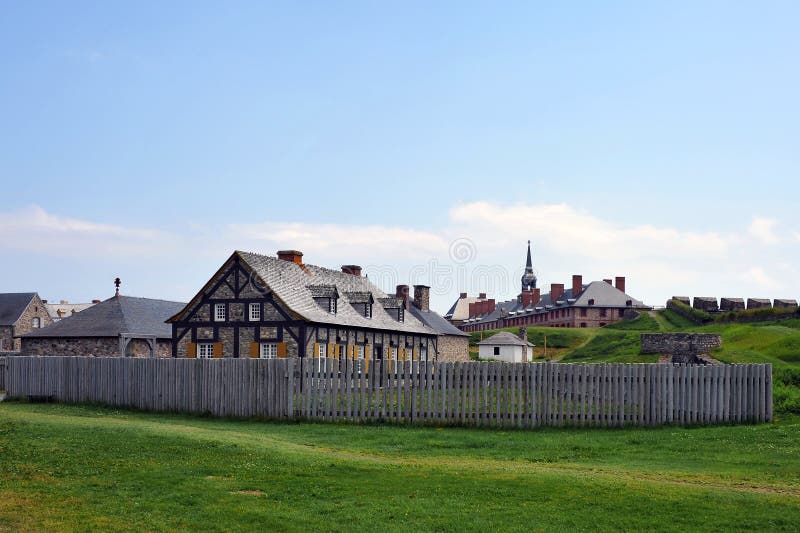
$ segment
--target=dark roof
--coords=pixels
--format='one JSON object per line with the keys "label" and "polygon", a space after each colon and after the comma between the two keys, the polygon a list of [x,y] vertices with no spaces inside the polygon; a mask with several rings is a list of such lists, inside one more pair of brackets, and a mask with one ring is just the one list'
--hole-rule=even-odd
{"label": "dark roof", "polygon": [[424,311],[421,310],[412,304],[410,307],[410,312],[421,322],[441,335],[468,336],[470,335],[458,329],[449,322],[432,310]]}
{"label": "dark roof", "polygon": [[[605,281],[595,281],[582,285],[582,290],[576,300],[570,287],[554,302],[549,292],[543,295],[540,300],[535,306],[523,307],[518,299],[497,303],[493,312],[465,323],[465,325],[479,324],[489,322],[493,322],[501,317],[510,318],[548,312],[553,309],[559,309],[573,307],[590,307],[589,300],[594,300],[592,307],[621,308],[631,307],[636,308],[647,308],[642,302],[631,297]],[[629,300],[632,306],[626,305]]]}
{"label": "dark roof", "polygon": [[532,343],[524,341],[517,336],[509,332],[500,332],[477,343],[479,345],[512,345],[534,347]]}
{"label": "dark roof", "polygon": [[32,299],[37,295],[34,291],[27,293],[6,293],[0,294],[0,326],[7,326],[14,325],[20,317]]}
{"label": "dark roof", "polygon": [[[238,256],[243,263],[253,271],[261,283],[272,291],[275,295],[295,316],[310,322],[334,325],[340,325],[430,335],[436,335],[433,331],[413,317],[406,316],[402,322],[391,316],[382,305],[376,306],[368,318],[363,315],[350,304],[379,301],[389,296],[376,286],[365,276],[358,276],[309,264],[299,264],[260,254],[236,251],[232,257]],[[334,286],[340,298],[335,314],[328,312],[314,301],[310,286]],[[178,321],[187,312],[196,306],[203,294],[202,290],[186,308],[171,317],[170,322]]]}
{"label": "dark roof", "polygon": [[24,337],[117,337],[122,333],[154,335],[158,338],[172,338],[171,326],[165,323],[166,319],[180,311],[187,304],[183,303],[118,295],[108,299],[85,310],[65,318],[53,324],[23,336]]}

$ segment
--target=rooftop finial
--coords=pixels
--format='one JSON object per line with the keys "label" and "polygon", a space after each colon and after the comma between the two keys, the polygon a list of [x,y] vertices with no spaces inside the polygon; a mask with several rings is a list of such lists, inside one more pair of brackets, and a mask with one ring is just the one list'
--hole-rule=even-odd
{"label": "rooftop finial", "polygon": [[116,290],[115,295],[118,296],[119,294],[119,288],[121,284],[121,281],[119,277],[116,277],[114,283]]}

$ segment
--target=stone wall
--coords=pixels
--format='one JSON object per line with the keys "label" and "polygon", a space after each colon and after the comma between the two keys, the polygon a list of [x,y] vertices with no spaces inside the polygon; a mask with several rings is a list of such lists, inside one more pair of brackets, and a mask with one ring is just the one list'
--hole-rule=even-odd
{"label": "stone wall", "polygon": [[745,304],[743,298],[726,298],[722,297],[720,303],[720,311],[730,312],[745,311]]}
{"label": "stone wall", "polygon": [[[71,338],[59,338],[33,337],[22,339],[22,355],[31,356],[85,356],[108,357],[119,357],[119,337]],[[132,340],[129,350],[133,357],[150,357],[150,352],[148,342],[142,340]],[[157,357],[171,357],[171,340],[162,339],[157,341],[156,352]]]}
{"label": "stone wall", "polygon": [[10,352],[14,350],[13,326],[0,326],[0,351],[5,352]]}
{"label": "stone wall", "polygon": [[696,309],[707,312],[714,312],[718,310],[718,303],[716,297],[694,297],[693,302],[693,307]]}
{"label": "stone wall", "polygon": [[469,337],[464,336],[446,335],[442,335],[438,337],[438,361],[460,361],[462,362],[470,360],[469,353]]}
{"label": "stone wall", "polygon": [[722,345],[721,335],[716,334],[686,333],[667,333],[661,334],[645,333],[641,335],[641,353],[646,354],[694,355],[709,353],[712,350]]}

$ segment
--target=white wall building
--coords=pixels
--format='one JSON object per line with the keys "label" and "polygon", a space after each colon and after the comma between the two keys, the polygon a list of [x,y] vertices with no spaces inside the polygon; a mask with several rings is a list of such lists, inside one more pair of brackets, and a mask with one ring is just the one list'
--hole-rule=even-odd
{"label": "white wall building", "polygon": [[534,345],[524,340],[509,332],[500,332],[478,343],[479,351],[479,358],[482,360],[493,360],[518,363],[532,360]]}

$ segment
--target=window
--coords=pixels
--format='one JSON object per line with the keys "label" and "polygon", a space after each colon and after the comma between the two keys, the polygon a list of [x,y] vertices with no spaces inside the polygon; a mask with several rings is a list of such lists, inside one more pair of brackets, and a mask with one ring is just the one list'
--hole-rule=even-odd
{"label": "window", "polygon": [[327,345],[325,344],[318,344],[318,351],[317,355],[319,358],[323,358],[327,357]]}
{"label": "window", "polygon": [[428,357],[427,352],[427,347],[421,347],[420,350],[420,360],[426,362]]}
{"label": "window", "polygon": [[365,305],[365,309],[364,314],[365,318],[371,318],[372,314],[372,308],[371,304],[367,303]]}
{"label": "window", "polygon": [[213,349],[213,343],[199,343],[197,346],[197,358],[211,358],[214,356]]}
{"label": "window", "polygon": [[329,301],[329,313],[334,314],[336,314],[337,310],[337,300],[334,298],[330,298]]}
{"label": "window", "polygon": [[580,311],[580,316],[582,317],[586,317],[587,315],[587,309],[585,308],[581,308]]}
{"label": "window", "polygon": [[259,353],[260,358],[271,359],[277,357],[277,343],[261,343],[260,346],[260,355]]}
{"label": "window", "polygon": [[225,304],[217,303],[214,307],[214,321],[225,321],[226,315]]}
{"label": "window", "polygon": [[32,320],[32,326],[35,330],[36,329],[41,327],[41,321],[39,317],[34,317]]}
{"label": "window", "polygon": [[495,346],[493,349],[493,354],[496,355],[500,355],[500,348],[499,346]]}
{"label": "window", "polygon": [[623,309],[619,309],[618,311],[618,315],[620,318],[624,317],[624,314],[625,310]]}
{"label": "window", "polygon": [[601,308],[599,312],[599,316],[602,317],[606,317],[607,315],[607,311],[605,308]]}
{"label": "window", "polygon": [[249,303],[249,321],[261,321],[261,309],[259,303]]}
{"label": "window", "polygon": [[360,359],[364,359],[365,357],[365,347],[363,346],[357,346],[357,358]]}
{"label": "window", "polygon": [[583,322],[579,324],[581,328],[586,328],[587,326],[588,325],[584,322]]}
{"label": "window", "polygon": [[396,347],[390,347],[389,350],[389,358],[394,361],[397,361],[398,355],[398,348]]}

